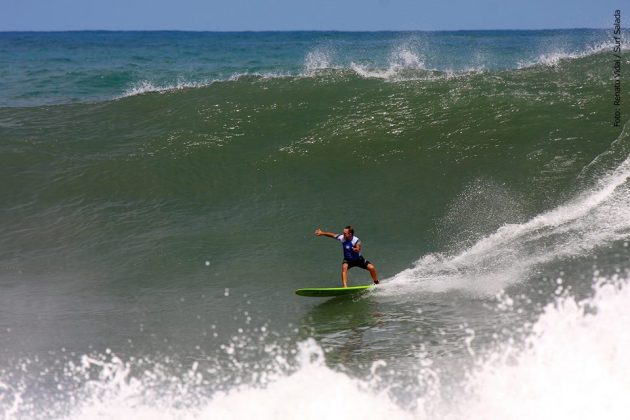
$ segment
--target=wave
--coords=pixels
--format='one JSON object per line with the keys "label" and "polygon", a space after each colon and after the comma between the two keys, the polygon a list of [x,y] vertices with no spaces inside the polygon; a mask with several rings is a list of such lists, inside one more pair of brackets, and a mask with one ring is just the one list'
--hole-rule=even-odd
{"label": "wave", "polygon": [[[392,52],[385,66],[378,66],[371,63],[357,61],[335,64],[334,59],[335,53],[329,49],[320,48],[310,51],[304,59],[302,71],[237,72],[223,78],[188,80],[178,80],[172,83],[158,82],[143,78],[112,99],[118,99],[151,93],[166,93],[190,89],[204,88],[217,83],[257,80],[261,81],[315,79],[326,77],[340,78],[355,77],[362,79],[379,79],[387,82],[426,81],[445,80],[492,72],[495,71],[479,57],[477,65],[473,63],[459,70],[449,69],[442,69],[427,66],[424,55],[407,47],[399,47]],[[516,69],[521,70],[539,66],[554,67],[565,61],[584,59],[605,52],[610,48],[610,44],[603,44],[583,52],[568,53],[563,51],[542,54],[532,60],[518,62]]]}
{"label": "wave", "polygon": [[[312,77],[332,70],[346,72],[365,78],[378,78],[395,81],[424,79],[426,71],[449,75],[476,72],[514,70],[540,65],[555,66],[562,62],[604,52],[610,48],[610,36],[603,30],[562,30],[558,31],[498,31],[359,33],[211,34],[115,33],[103,38],[102,34],[74,34],[59,44],[55,34],[36,34],[33,39],[42,49],[28,47],[25,51],[9,55],[16,57],[4,70],[7,75],[0,103],[15,106],[19,104],[51,104],[98,101],[152,92],[160,92],[204,86],[213,81],[228,81],[240,75],[259,75],[263,77]],[[58,47],[60,56],[71,57],[71,61],[57,59],[41,53]],[[180,36],[182,49],[172,52],[165,48]],[[116,47],[116,55],[96,53],[87,58],[87,51],[108,51]],[[213,48],[196,48],[209,41]],[[18,39],[10,49],[23,47]],[[87,47],[73,49],[74,41]],[[29,68],[28,74],[19,71],[25,66]],[[628,49],[628,41],[623,41],[624,52]],[[33,62],[39,63],[34,67],[29,65]]]}

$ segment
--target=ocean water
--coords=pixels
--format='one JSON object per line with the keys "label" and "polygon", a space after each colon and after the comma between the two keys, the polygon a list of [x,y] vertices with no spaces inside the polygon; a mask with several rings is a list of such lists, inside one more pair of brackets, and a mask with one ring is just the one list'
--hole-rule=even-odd
{"label": "ocean water", "polygon": [[[609,30],[342,33],[338,32],[239,33],[127,32],[0,33],[0,413],[6,419],[137,419],[350,418],[437,419],[626,418],[630,403],[630,309],[630,135],[623,91],[620,124],[614,125],[614,44]],[[313,235],[315,228],[337,232],[352,223],[363,243],[363,254],[377,266],[382,285],[355,298],[312,299],[295,296],[295,288],[340,285],[341,248],[335,241]],[[350,285],[369,284],[369,272],[351,269]],[[619,57],[623,70],[630,62],[626,42]]]}

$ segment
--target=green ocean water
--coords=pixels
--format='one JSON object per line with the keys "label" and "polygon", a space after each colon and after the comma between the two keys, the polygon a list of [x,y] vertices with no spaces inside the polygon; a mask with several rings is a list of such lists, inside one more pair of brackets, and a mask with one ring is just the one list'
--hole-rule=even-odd
{"label": "green ocean water", "polygon": [[[23,378],[11,367],[25,356],[36,366],[57,359],[63,364],[84,353],[115,354],[123,358],[171,358],[185,366],[192,361],[215,368],[224,377],[207,388],[229,388],[270,359],[261,341],[285,350],[310,337],[324,349],[326,365],[363,378],[376,360],[385,360],[393,370],[382,377],[395,383],[393,392],[404,407],[415,392],[404,391],[421,349],[456,384],[471,357],[470,330],[475,332],[472,349],[481,352],[535,321],[561,284],[577,297],[591,296],[593,272],[607,276],[628,268],[628,257],[627,114],[622,114],[622,127],[614,127],[612,58],[607,50],[518,68],[449,73],[419,68],[399,80],[361,75],[346,68],[319,69],[308,75],[272,77],[245,76],[199,86],[142,93],[104,101],[0,108],[0,312],[0,352],[5,360],[4,375],[22,378],[27,396],[49,386],[30,384],[36,368]],[[376,265],[383,283],[376,291],[357,299],[313,300],[293,295],[298,287],[339,287],[341,252],[338,242],[314,236],[315,228],[338,232],[351,223],[363,244],[363,254]],[[519,295],[520,309],[508,314],[497,311],[497,294]],[[350,273],[350,285],[369,284],[369,273],[355,268]]]}

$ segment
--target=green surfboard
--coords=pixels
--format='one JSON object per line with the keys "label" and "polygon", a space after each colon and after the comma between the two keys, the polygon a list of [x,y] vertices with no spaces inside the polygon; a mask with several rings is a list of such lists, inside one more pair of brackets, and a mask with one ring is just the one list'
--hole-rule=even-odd
{"label": "green surfboard", "polygon": [[295,292],[297,295],[309,297],[330,297],[351,295],[365,291],[374,287],[373,285],[365,285],[363,286],[354,286],[345,288],[341,287],[331,288],[305,288],[296,290]]}

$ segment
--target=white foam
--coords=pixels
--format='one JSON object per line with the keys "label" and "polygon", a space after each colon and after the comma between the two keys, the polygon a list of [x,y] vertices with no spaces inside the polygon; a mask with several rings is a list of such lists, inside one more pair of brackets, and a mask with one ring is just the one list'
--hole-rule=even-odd
{"label": "white foam", "polygon": [[580,255],[617,240],[626,239],[630,230],[630,207],[626,206],[630,199],[630,190],[627,182],[630,175],[630,157],[613,172],[602,178],[595,187],[563,205],[539,215],[524,223],[505,225],[458,254],[435,253],[424,256],[409,269],[397,274],[380,289],[380,293],[408,296],[410,292],[443,292],[454,288],[480,294],[491,295],[511,284],[521,281],[538,265],[570,256]]}
{"label": "white foam", "polygon": [[611,283],[602,278],[597,280],[594,298],[580,302],[571,297],[563,297],[548,306],[533,327],[533,332],[526,340],[523,351],[513,344],[505,344],[486,355],[478,361],[478,366],[470,375],[465,385],[468,395],[460,406],[450,408],[447,418],[493,419],[505,418],[516,419],[627,419],[630,406],[630,331],[627,327],[630,322],[630,288],[624,280],[620,284],[617,279]]}
{"label": "white foam", "polygon": [[[523,344],[501,343],[477,358],[465,380],[448,393],[445,389],[430,389],[416,396],[418,402],[406,411],[398,407],[387,394],[373,389],[373,383],[363,382],[331,370],[318,361],[304,363],[298,372],[282,378],[265,389],[246,387],[232,391],[210,402],[203,410],[200,418],[249,418],[254,415],[263,419],[285,418],[342,419],[348,418],[433,419],[461,420],[510,419],[625,419],[630,408],[630,336],[630,288],[625,281],[615,278],[612,282],[601,278],[596,281],[594,298],[578,301],[568,295],[560,297],[546,307]],[[306,356],[319,353],[317,346],[311,341],[302,353]],[[437,375],[433,371],[425,370],[423,375]],[[439,386],[439,380],[430,382]],[[418,365],[426,362],[418,359]]]}
{"label": "white foam", "polygon": [[[99,358],[84,357],[80,366],[67,366],[66,374],[82,384],[64,404],[47,406],[47,412],[36,412],[34,408],[22,407],[21,393],[9,395],[15,387],[0,383],[0,406],[5,419],[30,418],[58,418],[61,412],[66,419],[241,419],[245,418],[274,419],[344,419],[353,418],[402,420],[413,419],[475,420],[496,419],[625,419],[630,408],[630,308],[630,288],[624,278],[596,278],[593,298],[580,301],[563,294],[545,308],[523,343],[500,342],[476,358],[468,373],[460,383],[443,389],[437,372],[417,368],[431,364],[420,355],[409,368],[420,372],[418,382],[434,384],[427,389],[404,388],[412,393],[416,403],[403,408],[396,403],[383,378],[378,375],[386,365],[377,361],[373,366],[371,379],[361,380],[327,367],[322,349],[310,338],[298,346],[298,369],[287,374],[279,371],[261,384],[244,384],[213,395],[204,394],[203,389],[214,386],[213,372],[203,372],[195,362],[183,376],[173,377],[162,365],[156,365],[140,377],[131,374],[135,361],[126,363],[115,357],[106,362]],[[516,310],[509,301],[504,310]]]}
{"label": "white foam", "polygon": [[[276,377],[266,384],[234,386],[231,390],[205,396],[200,390],[204,386],[212,387],[212,381],[208,382],[195,364],[183,378],[172,377],[159,365],[139,379],[130,374],[132,364],[123,362],[115,357],[106,363],[99,359],[84,357],[82,366],[72,367],[67,370],[80,379],[84,376],[94,378],[86,382],[83,388],[76,393],[66,409],[69,413],[67,419],[151,419],[264,419],[336,419],[359,418],[380,420],[384,418],[411,419],[411,414],[402,410],[383,392],[371,390],[370,384],[328,368],[325,364],[323,351],[311,338],[299,344],[298,354],[299,370],[290,374],[276,373]],[[13,412],[5,411],[7,419],[16,418],[12,414],[19,411],[15,406]],[[94,377],[95,367],[99,374]]]}
{"label": "white foam", "polygon": [[312,339],[302,343],[300,353],[303,359],[300,369],[294,374],[284,377],[264,389],[249,387],[244,387],[215,398],[204,410],[202,418],[241,419],[249,418],[268,419],[339,419],[356,418],[382,420],[384,418],[411,419],[411,415],[405,412],[393,403],[385,394],[372,391],[366,384],[345,374],[333,371],[325,366],[322,352]]}

